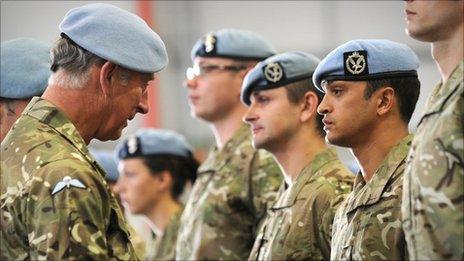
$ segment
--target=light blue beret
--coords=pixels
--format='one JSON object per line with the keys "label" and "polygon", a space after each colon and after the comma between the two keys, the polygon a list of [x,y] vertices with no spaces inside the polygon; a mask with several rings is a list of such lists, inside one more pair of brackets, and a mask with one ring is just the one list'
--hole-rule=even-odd
{"label": "light blue beret", "polygon": [[292,51],[272,56],[259,63],[250,71],[246,75],[242,85],[241,98],[242,102],[248,106],[251,104],[250,97],[253,91],[271,89],[283,86],[288,84],[306,79],[310,81],[314,71],[320,61],[320,59],[311,54],[298,51]]}
{"label": "light blue beret", "polygon": [[1,42],[1,74],[0,97],[12,99],[23,99],[28,98],[42,94],[46,88],[48,79],[50,75],[50,45],[30,38],[19,38],[9,41]]}
{"label": "light blue beret", "polygon": [[207,34],[197,41],[191,51],[191,56],[192,62],[196,56],[205,57],[216,57],[229,58],[241,60],[262,60],[276,53],[275,49],[270,43],[260,36],[252,32],[243,30],[233,29],[221,29],[221,30]]}
{"label": "light blue beret", "polygon": [[96,4],[90,4],[72,9],[66,14],[59,26],[60,31],[80,46],[90,52],[102,58],[131,70],[143,73],[154,73],[159,71],[166,67],[168,60],[166,49],[164,44],[160,37],[147,25],[145,21],[136,15],[124,10],[109,4],[98,3]]}
{"label": "light blue beret", "polygon": [[188,158],[192,156],[193,149],[187,142],[183,136],[173,131],[164,129],[151,129],[141,129],[131,136],[121,142],[117,145],[115,153],[117,160],[134,157],[140,157],[154,155],[173,155]]}
{"label": "light blue beret", "polygon": [[105,179],[111,182],[115,182],[118,180],[119,174],[117,166],[117,164],[114,159],[113,155],[110,151],[92,150],[91,149],[91,153],[94,157],[99,165],[103,168],[106,173]]}
{"label": "light blue beret", "polygon": [[322,91],[321,84],[322,80],[333,81],[331,80],[361,81],[375,79],[381,79],[412,76],[417,76],[417,70],[420,64],[419,60],[415,53],[406,45],[387,40],[377,39],[371,39],[367,40],[352,40],[338,47],[327,55],[321,62],[316,69],[313,75],[313,83],[318,89]]}

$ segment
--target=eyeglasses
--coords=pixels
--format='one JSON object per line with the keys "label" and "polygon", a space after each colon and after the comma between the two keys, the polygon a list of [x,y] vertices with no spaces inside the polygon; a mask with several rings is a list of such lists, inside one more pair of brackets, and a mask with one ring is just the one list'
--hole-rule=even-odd
{"label": "eyeglasses", "polygon": [[239,71],[247,68],[245,67],[247,66],[234,65],[214,64],[209,64],[203,65],[195,64],[191,67],[187,68],[186,72],[186,76],[188,80],[191,80],[196,77],[205,75],[215,70],[234,71]]}

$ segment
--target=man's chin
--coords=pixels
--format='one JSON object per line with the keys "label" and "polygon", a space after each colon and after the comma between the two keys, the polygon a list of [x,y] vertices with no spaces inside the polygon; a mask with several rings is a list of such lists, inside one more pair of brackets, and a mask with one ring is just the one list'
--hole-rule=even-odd
{"label": "man's chin", "polygon": [[122,127],[117,130],[112,131],[111,133],[108,133],[101,135],[95,138],[101,141],[103,141],[116,140],[120,138],[122,134],[122,131],[125,127],[126,126]]}
{"label": "man's chin", "polygon": [[270,146],[269,142],[261,141],[263,140],[258,140],[254,139],[252,142],[253,147],[256,149],[261,149],[268,150],[269,148],[269,144]]}

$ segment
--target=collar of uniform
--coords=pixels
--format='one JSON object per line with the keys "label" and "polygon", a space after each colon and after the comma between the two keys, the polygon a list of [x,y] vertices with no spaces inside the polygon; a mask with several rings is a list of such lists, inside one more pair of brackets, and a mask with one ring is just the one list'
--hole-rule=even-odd
{"label": "collar of uniform", "polygon": [[304,167],[296,179],[291,190],[290,194],[285,202],[283,202],[284,206],[273,206],[276,207],[287,207],[292,206],[295,202],[300,192],[305,185],[315,180],[322,175],[326,173],[318,172],[322,167],[328,164],[332,164],[334,160],[338,160],[336,152],[334,149],[329,148],[315,155],[314,159]]}
{"label": "collar of uniform", "polygon": [[95,160],[89,157],[88,149],[83,139],[72,122],[67,118],[67,116],[54,105],[46,100],[39,97],[34,97],[25,109],[23,114],[28,115],[51,127],[75,146],[82,154],[86,156],[89,161],[93,162]]}
{"label": "collar of uniform", "polygon": [[227,163],[230,157],[234,156],[234,150],[241,144],[245,141],[249,141],[251,147],[251,133],[249,128],[246,124],[242,124],[239,129],[237,129],[233,135],[226,143],[220,151],[215,144],[213,147],[212,147],[205,161],[201,165],[198,169],[198,173],[211,172],[216,170],[220,168]]}
{"label": "collar of uniform", "polygon": [[346,213],[350,212],[361,206],[374,204],[379,201],[390,179],[401,164],[406,159],[413,136],[414,135],[410,134],[402,139],[397,145],[392,148],[375,172],[370,182],[366,183],[363,178],[360,172],[357,174],[354,182],[354,188],[347,200],[347,205],[348,207]]}
{"label": "collar of uniform", "polygon": [[441,112],[449,98],[460,88],[462,88],[463,82],[463,74],[464,60],[461,60],[457,67],[454,70],[450,77],[445,83],[446,84],[441,83],[437,84],[432,93],[427,103],[426,108],[430,108],[423,114],[418,124],[419,125],[422,123],[423,119],[429,116],[429,115]]}

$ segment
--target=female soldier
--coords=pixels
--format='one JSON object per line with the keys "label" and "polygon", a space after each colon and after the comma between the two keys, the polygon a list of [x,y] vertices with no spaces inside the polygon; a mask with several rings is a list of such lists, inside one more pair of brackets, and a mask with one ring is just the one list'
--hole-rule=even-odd
{"label": "female soldier", "polygon": [[144,215],[153,232],[154,238],[153,248],[147,251],[146,259],[156,259],[171,260],[175,259],[175,249],[179,219],[182,212],[183,206],[179,198],[183,192],[185,186],[189,181],[193,183],[196,177],[198,163],[193,156],[191,147],[180,134],[167,130],[143,129],[119,143],[116,149],[116,156],[119,161],[118,168],[121,174],[116,185],[116,189],[126,207],[131,213]]}

